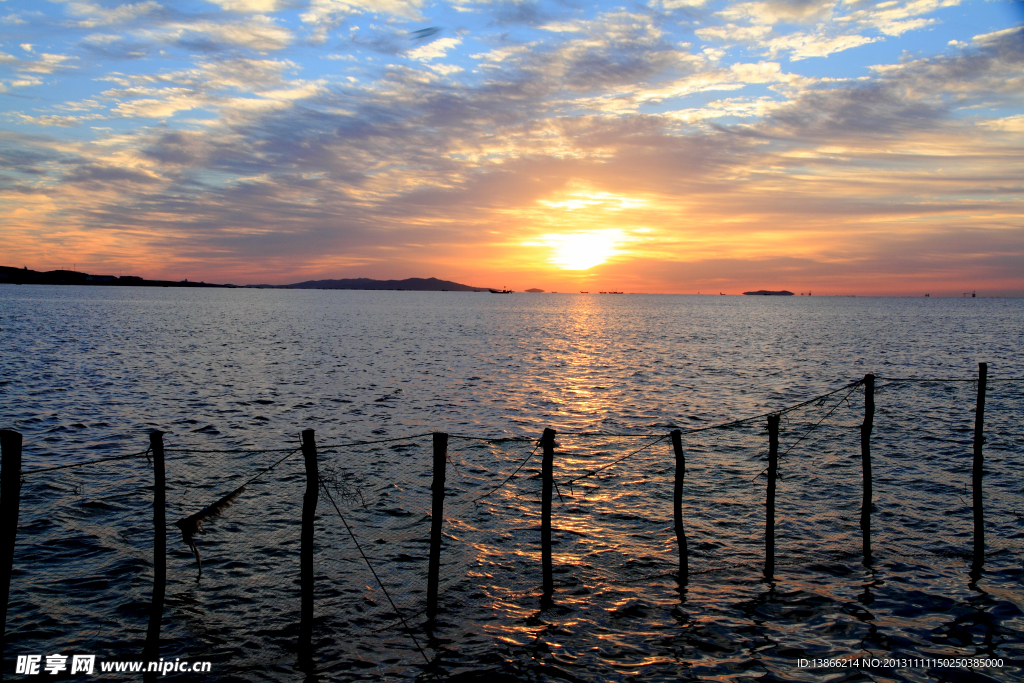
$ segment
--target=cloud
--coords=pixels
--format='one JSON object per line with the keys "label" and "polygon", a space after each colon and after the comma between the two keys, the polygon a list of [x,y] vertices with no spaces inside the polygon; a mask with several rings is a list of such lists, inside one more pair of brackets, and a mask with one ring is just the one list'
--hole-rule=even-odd
{"label": "cloud", "polygon": [[910,31],[934,24],[937,20],[933,18],[924,18],[920,15],[932,13],[939,9],[959,5],[961,0],[911,0],[904,2],[897,0],[889,0],[864,9],[859,9],[837,18],[839,22],[856,24],[862,28],[872,28],[885,35],[896,37]]}
{"label": "cloud", "polygon": [[94,3],[79,0],[66,3],[70,13],[83,18],[77,22],[78,26],[85,28],[93,28],[100,26],[123,24],[130,24],[136,22],[141,18],[161,14],[165,11],[162,6],[153,0],[149,0],[133,4],[129,3],[123,4],[110,9]]}
{"label": "cloud", "polygon": [[426,62],[445,57],[447,51],[454,49],[462,43],[461,38],[441,38],[408,52],[409,58],[420,61]]}
{"label": "cloud", "polygon": [[284,6],[283,0],[208,0],[226,10],[243,13],[257,14],[276,11]]}
{"label": "cloud", "polygon": [[549,13],[541,9],[541,3],[521,0],[508,0],[504,1],[491,3],[494,23],[500,26],[519,25],[538,26],[548,21],[552,17]]}
{"label": "cloud", "polygon": [[673,111],[669,113],[669,117],[688,124],[696,124],[727,117],[760,119],[769,115],[773,110],[782,105],[778,101],[766,96],[755,98],[729,98],[711,102],[703,107]]}
{"label": "cloud", "polygon": [[349,17],[357,14],[376,13],[414,20],[420,19],[420,10],[425,0],[310,0],[307,10],[300,15],[301,20],[312,30],[311,39],[316,45],[326,41],[329,32],[341,25]]}
{"label": "cloud", "polygon": [[87,36],[79,43],[80,47],[96,57],[114,60],[136,60],[145,58],[151,53],[159,50],[155,43],[125,40],[124,36],[113,34],[92,34]]}
{"label": "cloud", "polygon": [[1024,104],[1024,46],[1014,30],[980,41],[984,49],[971,53],[943,56],[872,67],[879,77],[866,82],[836,87],[818,87],[803,91],[786,106],[774,111],[766,126],[777,126],[805,138],[832,137],[838,139],[849,136],[866,139],[899,137],[947,126],[954,110],[983,102],[1018,107]]}
{"label": "cloud", "polygon": [[234,58],[200,62],[194,68],[153,74],[112,75],[105,78],[119,86],[102,92],[102,98],[111,103],[111,115],[128,118],[151,118],[164,119],[185,111],[202,110],[232,120],[249,116],[253,112],[290,107],[295,101],[315,97],[323,90],[323,82],[286,79],[287,72],[294,69],[296,64],[287,60]]}
{"label": "cloud", "polygon": [[[198,15],[136,2],[132,21],[113,20],[114,13],[73,14],[76,21],[111,21],[100,28],[65,27],[87,37],[68,47],[44,44],[63,61],[34,54],[0,55],[0,66],[12,73],[5,86],[75,68],[80,100],[14,107],[0,138],[0,200],[36,225],[17,249],[94,250],[174,264],[205,262],[204,279],[243,280],[256,261],[288,282],[300,267],[337,278],[344,267],[368,276],[450,273],[549,272],[550,250],[567,243],[555,235],[593,233],[617,238],[617,258],[592,268],[662,288],[682,286],[688,270],[741,280],[752,272],[774,277],[790,268],[816,277],[838,268],[853,281],[864,259],[895,263],[878,248],[931,249],[915,268],[964,246],[957,229],[976,243],[977,261],[993,266],[1020,238],[995,239],[997,231],[1020,231],[1019,144],[1024,77],[1019,29],[995,30],[949,50],[945,33],[936,54],[875,65],[856,78],[828,78],[825,64],[799,61],[844,52],[843,59],[864,56],[851,48],[877,40],[897,41],[878,27],[932,18],[937,4],[740,3],[702,24],[713,8],[663,1],[656,9],[575,12],[561,4],[476,3],[463,15],[470,31],[427,43],[410,41],[411,15],[427,11],[425,3],[310,2],[296,31],[288,16],[264,17],[271,5],[225,1]],[[301,39],[300,30],[321,38],[359,14],[360,39],[341,38],[329,52]],[[124,59],[165,50],[165,70],[137,60],[110,68],[71,57],[101,52]],[[121,118],[93,135],[87,123]],[[412,59],[381,59],[363,47]]]}
{"label": "cloud", "polygon": [[97,120],[105,118],[103,115],[97,114],[80,116],[64,115],[51,115],[31,116],[18,113],[18,118],[24,123],[45,127],[63,127],[67,128],[77,126],[86,121]]}
{"label": "cloud", "polygon": [[695,34],[703,40],[716,41],[727,43],[757,43],[764,39],[771,31],[771,27],[766,25],[740,26],[731,23],[724,26],[717,26],[708,28],[696,29]]}
{"label": "cloud", "polygon": [[1019,47],[1022,40],[1024,40],[1024,27],[1019,26],[983,34],[977,35],[972,38],[972,42],[981,47],[994,47],[998,48],[1004,46]]}
{"label": "cloud", "polygon": [[668,10],[684,8],[692,8],[701,7],[707,4],[708,0],[657,0],[656,5]]}
{"label": "cloud", "polygon": [[[113,114],[129,118],[167,118],[181,111],[187,111],[206,106],[210,104],[206,98],[186,88],[175,88],[149,89],[135,88],[118,91],[116,95],[122,98],[128,98],[116,104],[113,110]],[[102,94],[110,98],[115,91],[108,91]]]}
{"label": "cloud", "polygon": [[744,20],[762,24],[774,25],[781,23],[804,23],[817,21],[831,17],[835,3],[834,0],[768,0],[763,2],[747,2],[734,4],[716,14],[727,21],[739,21]]}
{"label": "cloud", "polygon": [[541,30],[564,33],[575,33],[585,30],[584,26],[579,22],[554,21],[556,22],[549,22],[538,27]]}
{"label": "cloud", "polygon": [[1024,133],[1024,115],[1015,115],[1007,117],[980,122],[979,125],[990,130],[1013,133]]}
{"label": "cloud", "polygon": [[464,71],[464,68],[460,66],[447,64],[432,64],[428,67],[436,73],[443,76],[450,76]]}
{"label": "cloud", "polygon": [[293,39],[291,31],[276,24],[273,19],[258,14],[239,21],[224,23],[207,20],[197,20],[186,22],[169,22],[157,28],[139,29],[136,34],[154,42],[171,43],[187,48],[208,52],[220,51],[230,47],[240,47],[262,52],[276,51],[287,47]]}
{"label": "cloud", "polygon": [[641,87],[645,82],[662,74],[668,75],[672,68],[683,63],[682,55],[664,39],[662,31],[647,16],[631,13],[617,12],[603,16],[600,20],[581,22],[581,33],[571,35],[551,51],[534,50],[523,54],[520,65],[535,81],[548,83],[552,89],[560,88],[581,92],[623,87]]}
{"label": "cloud", "polygon": [[77,58],[68,55],[41,53],[39,55],[40,59],[35,62],[23,62],[17,66],[19,70],[34,73],[50,74],[62,69],[70,68],[69,62],[76,60]]}
{"label": "cloud", "polygon": [[[16,76],[12,78],[0,79],[0,92],[10,92],[10,88],[24,88],[43,85],[44,81],[38,74],[47,75],[62,72],[66,72],[77,67],[73,63],[77,58],[72,56],[59,54],[43,53],[38,54],[38,59],[34,60],[21,59],[6,53],[0,53],[0,65],[6,66],[15,72]],[[31,55],[37,55],[34,51],[25,50]]]}
{"label": "cloud", "polygon": [[788,52],[791,62],[813,57],[823,57],[874,42],[879,39],[858,35],[846,35],[836,36],[814,35],[802,33],[796,33],[772,39],[766,43],[770,54],[776,54],[780,52]]}

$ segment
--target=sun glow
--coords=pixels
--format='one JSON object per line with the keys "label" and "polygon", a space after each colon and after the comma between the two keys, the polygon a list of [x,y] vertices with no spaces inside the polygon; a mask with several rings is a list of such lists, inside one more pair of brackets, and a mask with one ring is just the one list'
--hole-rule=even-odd
{"label": "sun glow", "polygon": [[540,236],[539,243],[553,250],[548,262],[565,270],[586,270],[606,262],[620,252],[618,247],[627,240],[623,232],[617,229],[610,229],[566,234],[548,234]]}

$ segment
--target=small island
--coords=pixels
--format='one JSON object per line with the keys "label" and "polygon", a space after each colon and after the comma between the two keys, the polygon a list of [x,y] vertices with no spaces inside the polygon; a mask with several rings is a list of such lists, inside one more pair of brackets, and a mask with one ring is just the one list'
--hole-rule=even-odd
{"label": "small island", "polygon": [[744,295],[761,296],[793,296],[795,293],[785,290],[777,291],[760,290],[756,291],[743,292]]}

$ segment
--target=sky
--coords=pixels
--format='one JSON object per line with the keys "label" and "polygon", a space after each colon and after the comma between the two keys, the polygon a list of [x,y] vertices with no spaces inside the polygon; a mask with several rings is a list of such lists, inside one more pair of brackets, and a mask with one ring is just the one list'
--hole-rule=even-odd
{"label": "sky", "polygon": [[474,0],[139,0],[0,0],[0,265],[244,284],[297,282],[311,279],[436,277],[476,286],[660,293],[733,293],[762,288],[841,295],[1024,296],[1024,3],[1019,0],[754,0],[656,0],[629,2]]}

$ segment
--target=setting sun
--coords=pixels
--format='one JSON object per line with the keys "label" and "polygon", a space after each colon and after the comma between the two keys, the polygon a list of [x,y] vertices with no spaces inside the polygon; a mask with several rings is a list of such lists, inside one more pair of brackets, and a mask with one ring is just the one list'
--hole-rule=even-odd
{"label": "setting sun", "polygon": [[549,262],[565,270],[586,270],[606,262],[619,253],[618,246],[626,240],[621,230],[611,229],[610,230],[592,231],[568,234],[550,234],[541,236],[539,242],[553,250]]}

